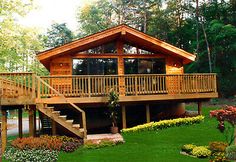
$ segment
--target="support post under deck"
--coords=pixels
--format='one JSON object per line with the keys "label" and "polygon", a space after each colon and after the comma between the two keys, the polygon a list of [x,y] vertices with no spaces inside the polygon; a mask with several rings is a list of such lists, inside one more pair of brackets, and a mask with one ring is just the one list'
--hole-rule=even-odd
{"label": "support post under deck", "polygon": [[150,109],[149,104],[146,104],[146,122],[149,123],[150,123]]}
{"label": "support post under deck", "polygon": [[202,113],[202,102],[200,100],[198,103],[198,115],[201,115]]}
{"label": "support post under deck", "polygon": [[3,110],[1,110],[2,115],[2,119],[1,132],[2,147],[2,153],[5,151],[7,142],[7,114],[6,110],[1,109]]}
{"label": "support post under deck", "polygon": [[126,110],[124,105],[122,105],[122,127],[123,129],[127,128],[126,121]]}
{"label": "support post under deck", "polygon": [[19,108],[18,111],[18,128],[19,138],[22,138],[23,137],[23,133],[22,124],[23,126],[22,119],[22,108]]}

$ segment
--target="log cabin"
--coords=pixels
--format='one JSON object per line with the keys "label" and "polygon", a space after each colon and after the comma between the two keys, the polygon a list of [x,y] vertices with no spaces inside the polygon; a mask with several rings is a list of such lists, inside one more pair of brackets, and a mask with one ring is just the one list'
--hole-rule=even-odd
{"label": "log cabin", "polygon": [[180,106],[183,110],[183,103],[188,102],[197,102],[199,113],[201,113],[201,103],[203,101],[218,97],[216,78],[216,74],[211,73],[197,74],[184,74],[184,65],[188,64],[195,61],[196,56],[172,45],[137,30],[126,25],[121,25],[81,38],[70,43],[41,52],[37,54],[37,58],[50,72],[50,76],[38,76],[33,73],[0,73],[0,91],[2,111],[2,129],[3,151],[6,144],[6,128],[7,122],[6,109],[17,108],[19,115],[19,137],[22,137],[22,108],[27,107],[29,114],[29,132],[30,136],[35,136],[36,128],[36,110],[40,113],[41,123],[43,126],[43,118],[51,119],[49,123],[52,134],[65,133],[69,133],[82,138],[86,138],[88,130],[103,127],[109,127],[111,123],[104,112],[107,108],[107,104],[108,94],[111,89],[115,91],[119,94],[120,111],[119,116],[119,128],[121,129],[137,124],[158,120],[158,113],[167,109],[178,113]]}

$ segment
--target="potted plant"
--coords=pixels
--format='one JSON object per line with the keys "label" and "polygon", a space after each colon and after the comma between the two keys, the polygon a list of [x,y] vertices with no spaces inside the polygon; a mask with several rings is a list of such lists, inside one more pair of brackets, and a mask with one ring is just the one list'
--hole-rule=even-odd
{"label": "potted plant", "polygon": [[119,105],[119,96],[112,88],[109,93],[108,103],[109,115],[110,118],[112,122],[111,133],[115,134],[118,133],[117,120],[117,112],[118,114],[117,110]]}

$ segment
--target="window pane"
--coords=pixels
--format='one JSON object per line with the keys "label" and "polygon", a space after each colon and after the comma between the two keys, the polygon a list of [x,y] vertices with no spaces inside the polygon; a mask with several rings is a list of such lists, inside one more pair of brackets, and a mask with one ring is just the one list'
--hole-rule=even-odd
{"label": "window pane", "polygon": [[125,69],[125,74],[137,74],[138,72],[138,59],[124,59],[124,64],[125,68],[124,71]]}
{"label": "window pane", "polygon": [[117,74],[117,59],[103,59],[104,61],[104,74],[107,75],[113,75]]}
{"label": "window pane", "polygon": [[153,67],[153,73],[156,74],[165,74],[166,73],[165,60],[163,59],[154,59],[153,62],[154,60]]}
{"label": "window pane", "polygon": [[89,61],[88,60],[89,64],[89,75],[104,75],[104,60],[102,59],[88,59]]}
{"label": "window pane", "polygon": [[88,70],[87,67],[88,64],[87,59],[73,59],[73,75],[87,75]]}
{"label": "window pane", "polygon": [[153,71],[153,65],[152,67],[153,63],[152,59],[139,59],[138,66],[138,73],[141,74],[151,74]]}

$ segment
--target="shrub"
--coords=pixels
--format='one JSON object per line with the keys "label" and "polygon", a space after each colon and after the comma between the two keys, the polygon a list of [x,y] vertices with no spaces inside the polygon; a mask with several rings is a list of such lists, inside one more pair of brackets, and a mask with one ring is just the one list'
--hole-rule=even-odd
{"label": "shrub", "polygon": [[27,137],[25,138],[17,138],[17,139],[12,141],[11,144],[13,146],[16,148],[23,150],[30,149],[41,149],[56,150],[60,151],[62,145],[62,141],[61,140],[57,138],[39,137]]}
{"label": "shrub", "polygon": [[77,148],[78,150],[78,148],[80,145],[80,143],[74,142],[63,142],[62,147],[62,151],[67,152],[74,152]]}
{"label": "shrub", "polygon": [[85,142],[84,147],[84,148],[89,149],[96,149],[105,147],[117,145],[121,143],[120,141],[115,141],[108,139],[104,139],[100,140],[99,142],[97,142],[90,140]]}
{"label": "shrub", "polygon": [[209,149],[213,152],[225,152],[225,150],[228,145],[227,143],[221,142],[210,142],[209,145]]}
{"label": "shrub", "polygon": [[192,154],[192,155],[197,157],[200,158],[205,158],[210,156],[211,155],[211,151],[208,149],[206,148],[208,147],[202,146],[198,146],[194,148],[193,147]]}
{"label": "shrub", "polygon": [[35,149],[29,150],[21,150],[13,147],[9,147],[5,152],[3,156],[4,156],[6,160],[8,160],[12,162],[56,162],[58,158],[58,151],[48,150],[44,149],[40,150]]}
{"label": "shrub", "polygon": [[191,144],[186,144],[182,146],[181,150],[187,153],[191,153],[194,148],[198,146]]}
{"label": "shrub", "polygon": [[230,145],[232,146],[228,146],[226,149],[226,158],[232,160],[236,160],[236,145]]}
{"label": "shrub", "polygon": [[164,129],[170,127],[178,126],[183,125],[190,125],[195,123],[199,123],[204,120],[204,116],[200,116],[202,115],[196,117],[192,117],[182,118],[168,120],[164,120],[157,122],[152,122],[145,124],[136,126],[131,128],[123,129],[120,131],[124,133],[133,132],[148,131],[153,130]]}
{"label": "shrub", "polygon": [[210,158],[210,162],[230,162],[229,159],[228,161],[225,155],[225,152],[215,152],[215,154],[214,152]]}

